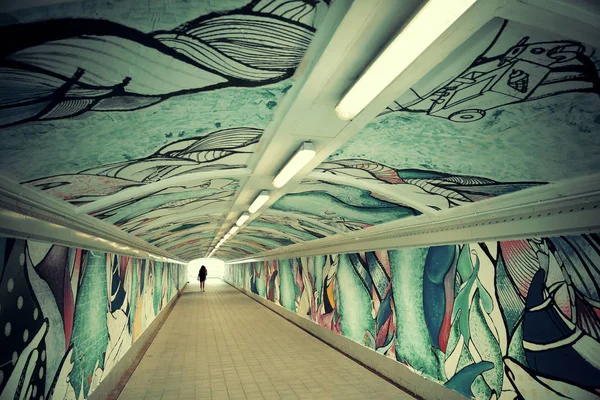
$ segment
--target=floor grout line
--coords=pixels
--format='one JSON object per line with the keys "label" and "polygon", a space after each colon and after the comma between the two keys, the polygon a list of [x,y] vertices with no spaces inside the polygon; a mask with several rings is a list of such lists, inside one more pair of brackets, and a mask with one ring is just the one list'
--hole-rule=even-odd
{"label": "floor grout line", "polygon": [[108,396],[106,400],[117,400],[119,396],[146,353],[166,321],[169,315],[176,305],[182,293],[186,290],[187,283],[178,294],[173,303],[168,310],[165,310],[167,314],[151,334],[148,338],[147,342],[141,347],[138,353],[130,365],[119,380],[115,387]]}
{"label": "floor grout line", "polygon": [[413,396],[417,400],[423,400],[421,397],[414,393],[412,393],[406,388],[400,385],[389,378],[350,355],[342,350],[327,342],[326,341],[300,325],[289,319],[263,304],[258,300],[250,296],[241,289],[227,281],[223,280],[226,283],[240,292],[285,320],[318,340],[324,344],[348,358],[382,379],[393,385],[407,394]]}
{"label": "floor grout line", "polygon": [[398,388],[319,340],[280,317],[224,282],[207,280],[206,292],[200,292],[198,282],[190,283],[174,307],[118,398],[127,400],[188,399],[325,399],[356,400],[374,396],[383,399],[414,399]]}

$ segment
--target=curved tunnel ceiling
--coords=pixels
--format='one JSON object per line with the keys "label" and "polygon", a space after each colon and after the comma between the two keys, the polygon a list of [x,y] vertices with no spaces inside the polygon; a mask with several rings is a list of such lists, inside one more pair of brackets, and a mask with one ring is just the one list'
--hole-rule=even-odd
{"label": "curved tunnel ceiling", "polygon": [[[270,150],[291,139],[286,135],[263,136],[285,98],[311,72],[299,67],[320,25],[331,6],[329,1],[293,0],[224,1],[216,10],[205,4],[176,2],[177,7],[157,13],[130,2],[114,8],[84,7],[78,3],[16,11],[3,21],[2,36],[16,39],[1,44],[3,59],[0,105],[0,169],[6,177],[71,204],[79,214],[88,214],[185,260],[203,257],[232,216],[242,212],[236,200],[257,190],[248,183],[256,165]],[[218,258],[233,259],[423,214],[438,213],[457,206],[541,185],[599,172],[600,62],[592,45],[498,17],[487,23],[361,130],[330,154],[297,184],[286,187],[286,192],[223,245]]]}

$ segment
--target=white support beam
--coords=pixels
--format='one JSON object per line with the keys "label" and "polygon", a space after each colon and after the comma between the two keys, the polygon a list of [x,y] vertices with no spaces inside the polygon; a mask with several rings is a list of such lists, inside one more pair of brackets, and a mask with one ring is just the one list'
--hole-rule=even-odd
{"label": "white support beam", "polygon": [[180,262],[184,262],[171,254],[140,239],[131,235],[110,224],[87,215],[82,215],[75,212],[75,207],[63,201],[49,197],[42,192],[38,190],[20,185],[0,176],[0,235],[21,238],[28,238],[71,246],[77,246],[88,249],[94,249],[141,257],[148,257],[164,261],[168,259]]}
{"label": "white support beam", "polygon": [[435,215],[425,215],[403,219],[344,235],[337,235],[318,240],[289,246],[226,262],[235,263],[315,255],[332,254],[413,247],[426,247],[435,245],[516,239],[600,232],[600,173],[591,176],[545,185],[442,211]]}

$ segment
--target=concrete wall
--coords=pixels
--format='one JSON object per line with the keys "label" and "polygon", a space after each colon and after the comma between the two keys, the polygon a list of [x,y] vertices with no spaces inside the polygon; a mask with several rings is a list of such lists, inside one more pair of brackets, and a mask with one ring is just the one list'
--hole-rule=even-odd
{"label": "concrete wall", "polygon": [[600,372],[600,319],[599,298],[600,239],[597,234],[579,236],[532,239],[296,258],[226,266],[226,280],[261,299],[286,317],[412,392],[425,398],[449,398],[457,395],[480,399],[596,398]]}
{"label": "concrete wall", "polygon": [[0,323],[2,338],[0,349],[0,398],[65,399],[89,398],[100,385],[104,394],[113,389],[107,382],[115,383],[127,366],[121,360],[131,358],[131,348],[136,353],[147,338],[145,334],[159,315],[164,318],[164,310],[171,304],[186,281],[186,265],[165,263],[100,252],[17,239],[0,238]]}

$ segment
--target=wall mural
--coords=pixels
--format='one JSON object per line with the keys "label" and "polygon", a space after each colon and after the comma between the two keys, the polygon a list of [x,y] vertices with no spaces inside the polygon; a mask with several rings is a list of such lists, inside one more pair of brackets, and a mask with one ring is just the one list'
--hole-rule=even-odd
{"label": "wall mural", "polygon": [[186,266],[99,252],[30,241],[0,238],[0,323],[3,340],[0,349],[0,398],[63,399],[86,399],[117,363],[187,280]]}
{"label": "wall mural", "polygon": [[481,399],[599,399],[600,394],[600,237],[597,233],[588,235],[492,242],[286,259],[274,261],[227,265],[225,274],[227,280],[395,360],[404,364],[415,372],[470,397]]}
{"label": "wall mural", "polygon": [[[493,182],[552,182],[598,172],[598,122],[600,118],[600,61],[597,50],[587,44],[559,37],[554,33],[502,19],[493,19],[435,67],[353,138],[332,154],[327,161],[333,163],[359,160],[363,163],[388,167],[400,171],[439,171],[451,176],[475,177]],[[377,179],[389,180],[384,167],[377,172]],[[428,179],[436,179],[436,172],[432,172]]]}
{"label": "wall mural", "polygon": [[[202,136],[173,142],[161,148],[153,154],[144,158],[105,165],[81,171],[74,174],[51,176],[24,182],[26,185],[40,189],[52,196],[66,200],[75,205],[83,205],[132,187],[136,187],[185,174],[223,169],[245,168],[246,164],[261,136],[263,130],[244,127],[219,130]],[[179,194],[185,198],[187,192],[192,192],[210,187],[203,183],[199,185],[184,185],[158,190],[145,196],[164,195],[156,198],[163,198],[168,194],[175,198]],[[112,206],[107,210],[98,210],[94,213],[101,218],[111,217],[119,213],[115,210],[138,203],[144,199],[134,198]]]}

